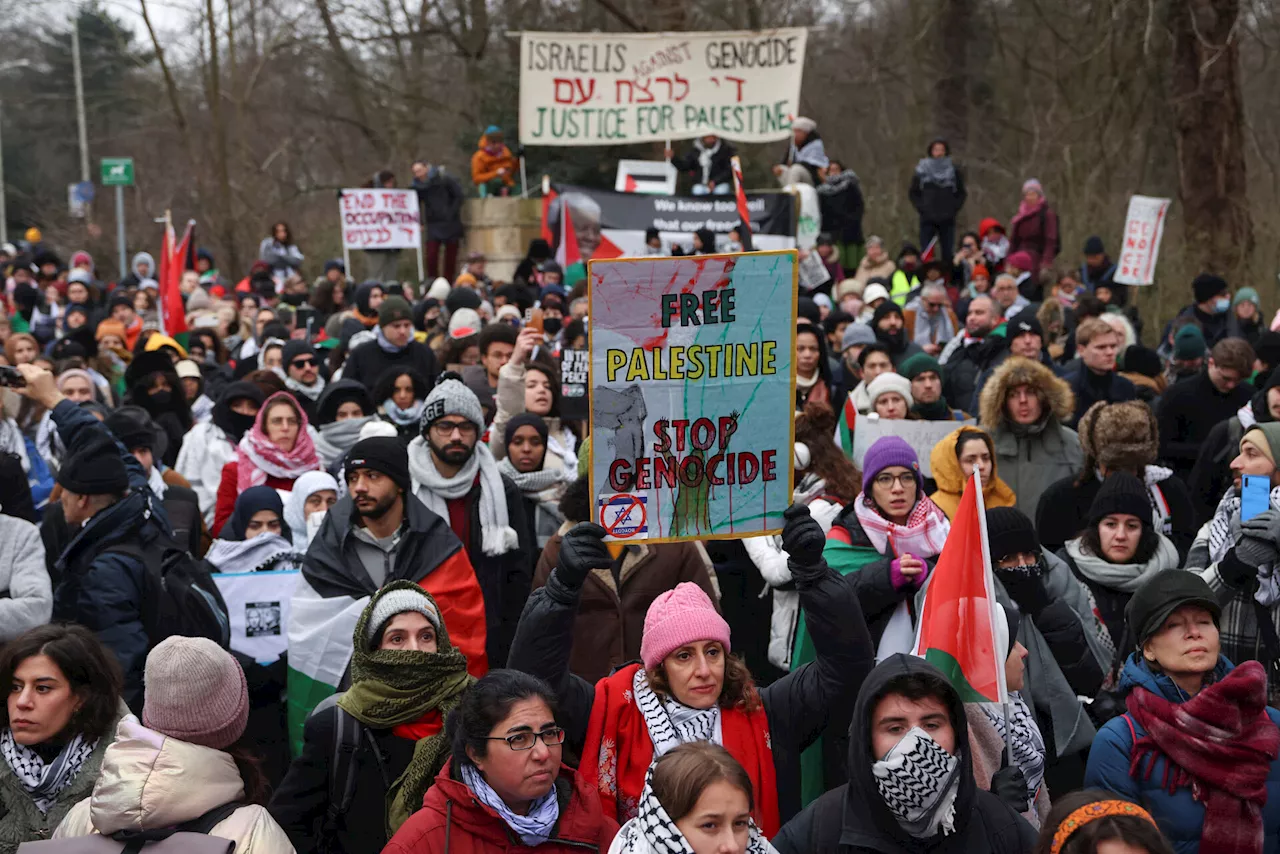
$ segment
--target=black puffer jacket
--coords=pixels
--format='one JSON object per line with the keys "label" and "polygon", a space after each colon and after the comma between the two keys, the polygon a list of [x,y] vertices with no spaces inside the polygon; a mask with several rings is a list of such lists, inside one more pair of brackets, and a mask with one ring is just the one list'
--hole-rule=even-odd
{"label": "black puffer jacket", "polygon": [[895,654],[877,666],[867,677],[859,692],[850,729],[848,761],[849,783],[826,793],[784,826],[772,843],[780,854],[916,854],[920,852],[944,854],[1025,854],[1033,849],[1037,836],[1028,823],[994,795],[978,789],[973,775],[966,714],[960,696],[947,684],[947,701],[959,751],[959,787],[955,804],[955,833],[923,839],[914,838],[903,830],[884,802],[871,770],[876,758],[871,749],[871,718],[878,701],[889,692],[891,680],[905,675],[929,673],[945,683],[946,679],[934,666],[915,656]]}
{"label": "black puffer jacket", "polygon": [[[767,716],[778,786],[777,798],[781,819],[785,822],[800,809],[800,754],[829,728],[836,733],[846,731],[847,714],[859,685],[874,663],[874,650],[852,585],[823,562],[820,568],[794,574],[806,625],[817,652],[817,658],[760,690],[760,697]],[[581,753],[595,695],[595,686],[570,673],[569,665],[575,615],[581,590],[562,583],[558,567],[543,587],[531,594],[517,628],[507,666],[542,678],[555,689],[560,701],[560,716],[575,754]],[[846,709],[846,720],[834,720],[832,709]]]}

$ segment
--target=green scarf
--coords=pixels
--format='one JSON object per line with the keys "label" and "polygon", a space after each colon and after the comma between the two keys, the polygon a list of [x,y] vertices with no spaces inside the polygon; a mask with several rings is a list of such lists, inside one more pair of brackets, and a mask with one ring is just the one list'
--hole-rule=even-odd
{"label": "green scarf", "polygon": [[[353,634],[352,685],[338,701],[338,705],[363,724],[374,729],[386,729],[416,721],[435,709],[444,717],[457,706],[462,693],[475,679],[468,674],[466,657],[451,644],[443,619],[437,631],[438,652],[434,653],[400,650],[369,650],[366,638],[369,621],[376,603],[391,590],[406,589],[421,593],[440,614],[436,601],[422,588],[410,581],[398,580],[386,585],[371,599],[358,620]],[[388,839],[422,804],[425,793],[449,757],[449,742],[443,730],[435,735],[416,742],[412,759],[402,775],[391,785],[386,797],[386,820]]]}
{"label": "green scarf", "polygon": [[944,399],[940,398],[932,403],[922,403],[918,402],[913,405],[912,411],[926,420],[935,421],[954,420],[954,414]]}

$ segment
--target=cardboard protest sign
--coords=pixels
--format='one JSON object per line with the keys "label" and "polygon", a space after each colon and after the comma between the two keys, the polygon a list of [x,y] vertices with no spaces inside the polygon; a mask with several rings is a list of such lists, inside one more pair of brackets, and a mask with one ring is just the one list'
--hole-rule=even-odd
{"label": "cardboard protest sign", "polygon": [[[553,250],[560,242],[562,211],[567,207],[579,251],[583,258],[607,259],[650,254],[644,240],[646,229],[657,228],[663,245],[661,254],[669,256],[676,245],[690,252],[693,232],[705,228],[716,234],[718,247],[724,249],[728,241],[728,234],[741,219],[734,196],[666,196],[608,191],[568,185],[556,185],[556,192],[564,204],[550,204],[545,209],[544,231],[553,235]],[[796,196],[780,191],[746,194],[755,249],[764,250],[790,249],[796,245],[797,209]]]}
{"label": "cardboard protest sign", "polygon": [[562,33],[526,32],[521,35],[519,108],[520,142],[527,145],[575,146],[628,144],[690,138],[711,134],[742,142],[780,141],[791,137],[791,117],[800,114],[799,101],[807,35],[803,27],[760,32],[740,31],[689,33]]}
{"label": "cardboard protest sign", "polygon": [[588,398],[589,378],[589,350],[564,349],[561,353],[561,382],[562,386],[559,412],[562,420],[587,420],[589,412]]}
{"label": "cardboard protest sign", "polygon": [[419,248],[421,231],[418,198],[413,190],[359,189],[342,189],[339,203],[342,222],[342,238],[344,250]]}
{"label": "cardboard protest sign", "polygon": [[1158,254],[1170,204],[1170,199],[1148,197],[1135,195],[1130,199],[1121,251],[1113,279],[1117,284],[1148,285],[1153,283]]}
{"label": "cardboard protest sign", "polygon": [[796,252],[785,251],[685,257],[594,261],[590,264],[591,443],[590,480],[595,518],[612,540],[658,542],[750,536],[781,531],[784,511],[791,501],[795,402]]}
{"label": "cardboard protest sign", "polygon": [[881,437],[891,435],[900,437],[915,450],[923,477],[932,477],[930,457],[933,447],[943,438],[961,426],[977,424],[973,419],[958,421],[951,420],[941,421],[886,420],[873,415],[858,415],[853,440],[852,460],[861,471],[866,451]]}

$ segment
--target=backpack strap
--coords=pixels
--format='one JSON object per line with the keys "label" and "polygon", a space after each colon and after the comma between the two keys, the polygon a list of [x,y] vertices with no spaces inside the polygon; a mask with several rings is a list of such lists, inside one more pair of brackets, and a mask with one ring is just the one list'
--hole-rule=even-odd
{"label": "backpack strap", "polygon": [[[242,801],[233,801],[214,808],[191,820],[171,827],[153,829],[141,831],[122,831],[112,834],[111,838],[124,844],[120,854],[140,854],[149,843],[162,841],[177,833],[184,832],[209,836],[214,827],[232,815],[236,810],[245,805]],[[229,840],[233,848],[235,842]]]}
{"label": "backpack strap", "polygon": [[325,835],[330,836],[336,832],[338,821],[349,809],[354,798],[356,779],[356,766],[355,755],[361,743],[364,727],[360,722],[335,703],[333,707],[335,714],[335,734],[329,770],[329,799],[324,822]]}

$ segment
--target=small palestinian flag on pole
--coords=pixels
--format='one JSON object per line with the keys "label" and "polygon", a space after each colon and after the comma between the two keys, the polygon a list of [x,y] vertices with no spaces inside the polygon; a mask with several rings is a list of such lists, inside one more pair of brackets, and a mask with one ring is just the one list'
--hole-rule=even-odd
{"label": "small palestinian flag on pole", "polygon": [[965,702],[1008,703],[1003,656],[997,646],[996,621],[1004,618],[997,609],[994,580],[989,551],[981,483],[976,470],[962,496],[943,549],[929,580],[919,618],[916,646],[913,652],[936,666],[946,675]]}
{"label": "small palestinian flag on pole", "polygon": [[744,251],[753,251],[753,238],[751,230],[751,221],[745,192],[740,160],[735,154],[731,159],[731,165],[734,182],[737,210],[741,219],[741,224],[738,229]]}
{"label": "small palestinian flag on pole", "polygon": [[838,442],[845,455],[851,459],[853,458],[854,438],[858,413],[851,394],[845,396],[845,400],[839,418]]}

